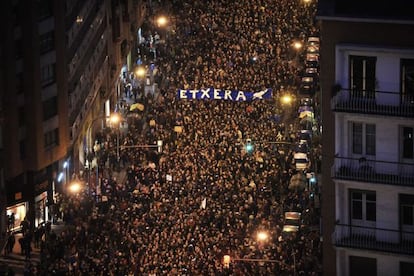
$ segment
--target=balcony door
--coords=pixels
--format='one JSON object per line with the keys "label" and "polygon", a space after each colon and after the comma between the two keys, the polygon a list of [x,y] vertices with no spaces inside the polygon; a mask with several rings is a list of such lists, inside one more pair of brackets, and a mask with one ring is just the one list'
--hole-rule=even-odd
{"label": "balcony door", "polygon": [[400,126],[400,142],[399,149],[400,153],[399,174],[403,176],[413,177],[414,165],[414,126]]}
{"label": "balcony door", "polygon": [[402,237],[401,235],[402,240],[407,240],[414,241],[414,194],[400,194],[399,197],[399,202],[400,224],[400,228],[402,232]]}
{"label": "balcony door", "polygon": [[350,211],[352,230],[352,234],[355,235],[355,234],[363,236],[371,236],[375,235],[376,219],[376,193],[372,191],[352,190],[350,192]]}
{"label": "balcony door", "polygon": [[[363,158],[369,160],[375,160],[376,154],[376,124],[368,124],[363,122],[349,121],[349,131],[350,135],[349,140],[350,146],[349,144],[350,155],[352,158],[361,159],[359,162],[355,161],[353,166],[356,170],[358,168],[359,172],[374,172],[375,168],[375,163],[365,162],[360,162]],[[369,166],[369,171],[367,170]]]}
{"label": "balcony door", "polygon": [[375,99],[376,75],[376,57],[366,56],[360,56],[350,55],[349,58],[349,66],[350,70],[349,74],[350,78],[350,82],[349,86],[351,90],[351,98],[368,99]]}
{"label": "balcony door", "polygon": [[402,103],[410,104],[414,104],[414,59],[402,59],[401,62],[401,99]]}

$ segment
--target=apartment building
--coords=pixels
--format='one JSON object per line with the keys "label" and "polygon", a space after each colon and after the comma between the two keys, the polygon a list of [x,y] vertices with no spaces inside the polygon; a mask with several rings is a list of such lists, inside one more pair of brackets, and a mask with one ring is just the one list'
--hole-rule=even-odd
{"label": "apartment building", "polygon": [[92,123],[112,110],[118,99],[120,83],[119,76],[122,66],[133,58],[136,33],[145,15],[145,1],[137,0],[68,0],[64,1],[44,0],[32,1],[13,0],[2,3],[1,16],[2,39],[0,48],[1,68],[0,88],[1,102],[1,167],[4,182],[1,199],[2,229],[4,229],[5,216],[14,212],[17,226],[26,216],[35,226],[42,222],[50,220],[54,197],[57,192],[62,192],[72,173],[83,169],[84,163],[84,153],[93,134]]}
{"label": "apartment building", "polygon": [[321,28],[321,82],[323,133],[322,190],[323,263],[324,275],[414,275],[414,35],[414,23],[413,4],[403,0],[389,1],[320,1],[317,18]]}

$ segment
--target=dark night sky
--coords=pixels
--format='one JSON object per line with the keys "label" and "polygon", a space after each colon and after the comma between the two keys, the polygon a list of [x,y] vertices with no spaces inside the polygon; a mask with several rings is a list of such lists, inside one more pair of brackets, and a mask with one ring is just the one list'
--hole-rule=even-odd
{"label": "dark night sky", "polygon": [[319,0],[319,14],[322,15],[335,14],[339,16],[360,16],[369,17],[373,16],[377,17],[390,18],[412,20],[414,19],[414,0]]}

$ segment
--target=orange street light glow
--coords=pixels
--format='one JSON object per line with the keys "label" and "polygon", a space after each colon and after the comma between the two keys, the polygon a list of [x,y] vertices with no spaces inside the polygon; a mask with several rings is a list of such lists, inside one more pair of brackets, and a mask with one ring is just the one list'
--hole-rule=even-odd
{"label": "orange street light glow", "polygon": [[302,43],[298,41],[296,41],[295,43],[294,41],[293,47],[297,50],[301,49],[302,47]]}
{"label": "orange street light glow", "polygon": [[111,123],[117,124],[120,120],[120,115],[117,113],[115,113],[111,115],[109,119],[110,119]]}
{"label": "orange street light glow", "polygon": [[157,20],[158,27],[159,26],[165,26],[167,23],[167,18],[163,16],[160,16]]}
{"label": "orange street light glow", "polygon": [[268,234],[266,232],[262,231],[261,231],[257,233],[257,237],[258,241],[264,241],[268,239]]}
{"label": "orange street light glow", "polygon": [[285,95],[283,96],[282,96],[281,100],[283,104],[290,104],[292,101],[293,100],[291,96],[289,95]]}
{"label": "orange street light glow", "polygon": [[70,192],[75,193],[79,192],[81,188],[81,187],[80,183],[76,182],[72,184],[69,187]]}

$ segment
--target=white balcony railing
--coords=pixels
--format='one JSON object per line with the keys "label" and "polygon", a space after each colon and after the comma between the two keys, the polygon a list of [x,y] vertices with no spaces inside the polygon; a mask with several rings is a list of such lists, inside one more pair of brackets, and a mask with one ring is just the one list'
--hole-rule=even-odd
{"label": "white balcony railing", "polygon": [[350,112],[370,114],[382,114],[391,116],[414,117],[414,95],[403,95],[397,92],[372,91],[343,89],[331,98],[331,107],[334,111],[345,112]]}
{"label": "white balcony railing", "polygon": [[336,157],[332,169],[332,175],[334,178],[341,179],[359,181],[384,184],[408,186],[414,186],[414,164],[397,162],[389,162],[373,160],[368,160],[364,158],[357,159],[353,158]]}
{"label": "white balcony railing", "polygon": [[414,255],[414,232],[368,227],[355,226],[353,225],[337,224],[335,227],[335,231],[333,234],[332,241],[335,246],[340,247],[356,248],[360,249],[371,250],[395,253],[399,254]]}

